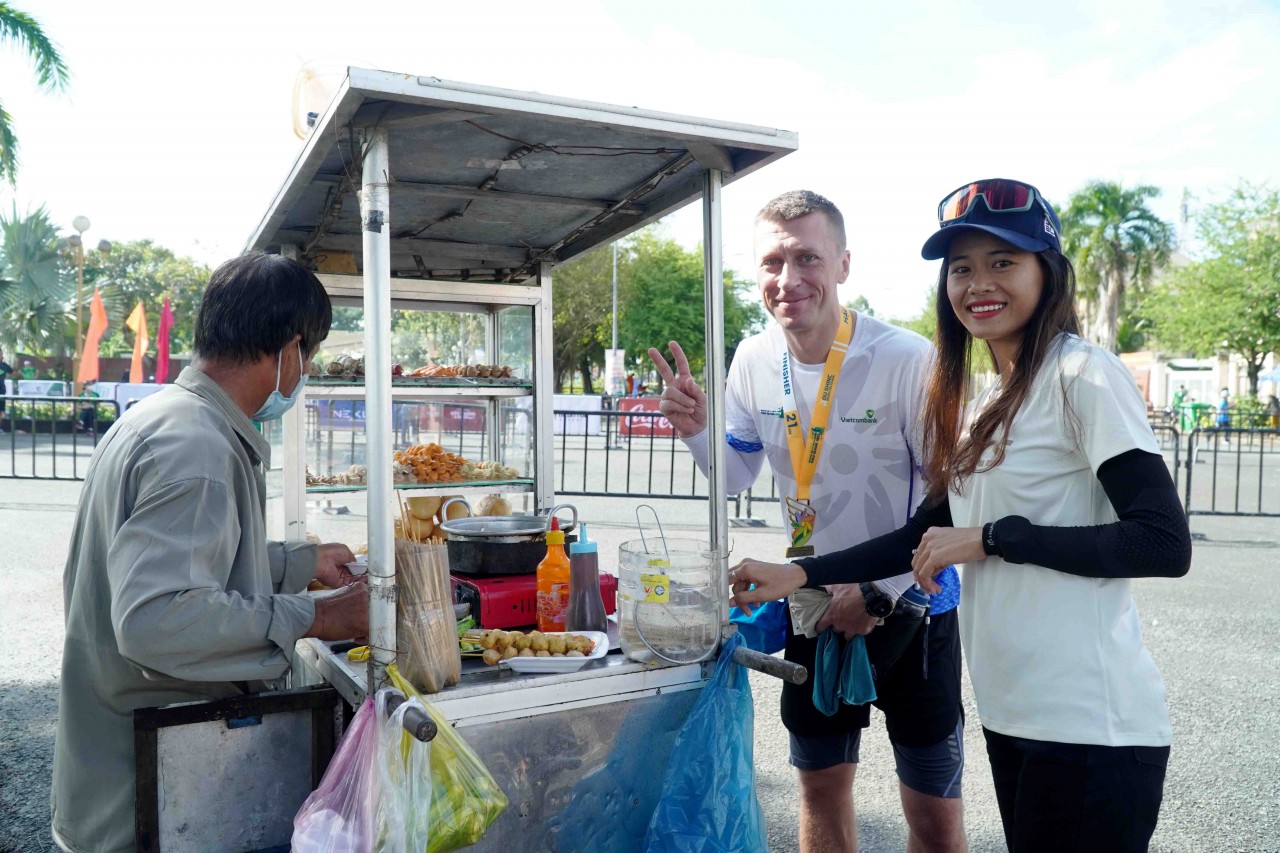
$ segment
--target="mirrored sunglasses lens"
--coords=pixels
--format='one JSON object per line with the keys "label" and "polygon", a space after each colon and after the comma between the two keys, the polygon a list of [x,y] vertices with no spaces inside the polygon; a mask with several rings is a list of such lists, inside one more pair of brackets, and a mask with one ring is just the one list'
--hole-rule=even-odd
{"label": "mirrored sunglasses lens", "polygon": [[1025,209],[1029,206],[1031,190],[1028,186],[1017,182],[1005,180],[997,180],[983,183],[981,191],[988,207],[991,211],[1012,211]]}

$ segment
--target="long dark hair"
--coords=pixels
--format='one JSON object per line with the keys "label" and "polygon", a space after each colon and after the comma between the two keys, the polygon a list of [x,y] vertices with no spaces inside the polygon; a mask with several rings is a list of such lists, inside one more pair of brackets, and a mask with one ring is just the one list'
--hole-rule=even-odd
{"label": "long dark hair", "polygon": [[[948,261],[944,258],[939,274],[935,303],[937,325],[935,336],[936,358],[926,387],[923,411],[924,476],[930,501],[939,501],[951,490],[961,492],[967,479],[977,471],[994,469],[1004,458],[1004,436],[1026,398],[1036,374],[1061,333],[1080,334],[1080,326],[1075,310],[1076,286],[1075,272],[1070,260],[1057,250],[1047,249],[1036,254],[1044,282],[1039,302],[1023,331],[1022,342],[1000,392],[972,424],[968,435],[961,439],[964,405],[970,394],[973,351],[977,343],[955,314],[947,292]],[[995,443],[995,457],[980,469],[984,453]]]}

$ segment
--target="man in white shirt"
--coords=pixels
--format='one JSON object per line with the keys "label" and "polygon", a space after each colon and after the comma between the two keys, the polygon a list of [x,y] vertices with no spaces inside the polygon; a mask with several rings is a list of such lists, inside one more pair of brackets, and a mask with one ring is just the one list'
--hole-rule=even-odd
{"label": "man in white shirt", "polygon": [[[730,494],[751,487],[767,458],[782,496],[783,521],[793,542],[788,556],[831,552],[892,531],[905,523],[923,496],[914,444],[920,380],[931,348],[922,337],[840,307],[837,287],[850,273],[842,214],[829,200],[805,190],[774,198],[757,216],[755,236],[756,274],[764,306],[778,324],[740,344],[730,370],[726,392],[727,483]],[[962,851],[966,849],[960,793],[963,747],[959,692],[960,651],[955,611],[959,582],[952,570],[939,578],[944,592],[931,600],[931,628],[916,633],[901,656],[877,672],[877,704],[884,712],[896,758],[910,851]],[[869,707],[845,705],[828,717],[815,708],[811,686],[785,685],[781,710],[800,784],[800,848],[807,853],[857,850],[853,789],[861,732],[869,723]],[[709,464],[705,399],[677,342],[669,343],[678,370],[674,374],[656,348],[649,351],[666,384],[660,407],[705,473]],[[871,586],[831,586],[832,602],[816,627],[819,633],[829,628],[846,638],[869,634],[878,626],[877,598],[890,607],[913,584],[910,574]],[[817,640],[794,634],[787,640],[786,657],[813,670]]]}

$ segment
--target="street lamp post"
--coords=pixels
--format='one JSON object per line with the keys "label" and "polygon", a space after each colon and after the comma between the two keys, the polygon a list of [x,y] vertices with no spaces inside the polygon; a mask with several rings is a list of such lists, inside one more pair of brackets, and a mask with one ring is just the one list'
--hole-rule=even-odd
{"label": "street lamp post", "polygon": [[[76,310],[76,339],[72,378],[73,392],[78,391],[80,365],[83,354],[84,335],[82,315],[83,311],[83,278],[85,258],[83,235],[90,227],[90,220],[81,214],[73,219],[72,224],[77,233],[67,238],[67,243],[71,247],[77,271]],[[110,253],[111,243],[104,239],[99,242],[97,249],[104,255]]]}

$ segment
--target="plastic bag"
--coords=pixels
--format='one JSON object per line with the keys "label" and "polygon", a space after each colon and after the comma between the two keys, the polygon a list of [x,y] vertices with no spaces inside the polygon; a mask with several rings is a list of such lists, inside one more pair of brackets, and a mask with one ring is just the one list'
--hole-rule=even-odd
{"label": "plastic bag", "polygon": [[367,699],[361,706],[344,735],[319,785],[306,800],[295,817],[291,849],[297,853],[367,853],[372,850],[377,834],[378,778],[374,765],[378,747],[377,723],[373,699]]}
{"label": "plastic bag", "polygon": [[736,625],[748,648],[767,654],[773,654],[785,648],[789,627],[789,616],[787,603],[784,599],[762,603],[753,608],[751,615],[747,615],[741,608],[736,607],[730,608],[730,621]]}
{"label": "plastic bag", "polygon": [[450,721],[420,695],[393,665],[386,668],[391,684],[410,697],[418,697],[439,728],[431,746],[430,759],[431,797],[429,815],[431,835],[427,853],[444,853],[474,844],[508,805],[507,797],[473,750],[455,731]]}
{"label": "plastic bag", "polygon": [[378,775],[380,796],[377,806],[379,846],[380,853],[420,853],[429,849],[430,835],[429,831],[432,789],[430,774],[431,744],[420,742],[405,731],[403,724],[404,713],[411,707],[422,707],[421,699],[411,698],[388,714],[387,708],[394,691],[384,689],[377,693],[377,756],[375,764]]}
{"label": "plastic bag", "polygon": [[746,671],[732,660],[734,649],[744,641],[736,632],[722,647],[715,670],[677,736],[663,780],[661,796],[648,826],[644,848],[647,853],[721,853],[767,850],[764,817],[756,795],[753,756],[754,719],[751,692]]}

